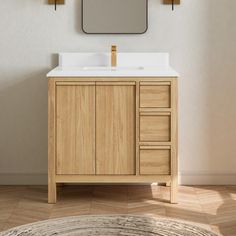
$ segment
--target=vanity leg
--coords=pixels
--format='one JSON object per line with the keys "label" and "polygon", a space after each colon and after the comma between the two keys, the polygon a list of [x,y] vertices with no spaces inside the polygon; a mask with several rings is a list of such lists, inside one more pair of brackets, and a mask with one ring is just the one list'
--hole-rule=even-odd
{"label": "vanity leg", "polygon": [[172,179],[171,184],[170,188],[171,186],[170,195],[170,203],[175,204],[179,203],[177,201],[178,185],[177,179],[173,178]]}
{"label": "vanity leg", "polygon": [[171,187],[170,202],[173,204],[177,203],[178,185],[178,113],[177,115],[178,109],[178,91],[177,80],[174,79],[172,82],[171,97],[171,106],[173,110],[171,114],[171,138],[172,142],[171,153]]}
{"label": "vanity leg", "polygon": [[56,149],[55,145],[55,141],[56,137],[55,132],[56,128],[54,127],[56,126],[55,121],[56,117],[55,110],[55,82],[53,78],[49,78],[48,83],[48,95],[49,93],[48,100],[48,203],[54,204],[56,201],[57,189],[55,177],[56,170],[55,163],[55,149]]}
{"label": "vanity leg", "polygon": [[50,182],[49,180],[48,187],[48,203],[51,204],[55,204],[57,200],[57,186],[55,182]]}

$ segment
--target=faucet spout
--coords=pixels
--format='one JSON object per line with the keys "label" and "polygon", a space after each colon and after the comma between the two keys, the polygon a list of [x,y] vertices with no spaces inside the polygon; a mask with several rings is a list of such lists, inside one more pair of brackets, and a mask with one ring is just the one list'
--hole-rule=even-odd
{"label": "faucet spout", "polygon": [[112,45],[111,48],[111,65],[112,67],[116,67],[117,65],[117,46],[116,45]]}

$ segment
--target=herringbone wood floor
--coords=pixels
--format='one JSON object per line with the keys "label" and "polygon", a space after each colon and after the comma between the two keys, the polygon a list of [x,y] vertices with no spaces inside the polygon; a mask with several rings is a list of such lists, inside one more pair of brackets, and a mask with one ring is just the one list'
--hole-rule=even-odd
{"label": "herringbone wood floor", "polygon": [[127,185],[120,186],[99,185],[95,186],[64,186],[59,189],[58,200],[57,204],[53,205],[47,204],[47,186],[41,186],[34,187],[28,186],[0,186],[0,231],[16,226],[24,224],[52,218],[88,214],[135,214],[171,217],[183,220],[191,221],[221,233],[226,236],[236,236],[236,187],[223,186],[217,187],[211,187],[207,186],[201,187],[187,187],[183,186],[179,187],[179,204],[173,206],[166,201],[169,199],[169,188],[155,185],[149,186],[150,185],[143,186],[137,185],[133,186]]}

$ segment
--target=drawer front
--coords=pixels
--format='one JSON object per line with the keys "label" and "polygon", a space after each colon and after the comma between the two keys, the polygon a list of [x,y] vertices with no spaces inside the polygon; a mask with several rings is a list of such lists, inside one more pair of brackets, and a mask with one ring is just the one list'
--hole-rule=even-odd
{"label": "drawer front", "polygon": [[171,141],[171,115],[169,114],[141,114],[140,117],[140,141],[147,142],[167,142]]}
{"label": "drawer front", "polygon": [[149,147],[146,149],[142,149],[142,147],[140,147],[140,174],[143,175],[169,175],[171,171],[170,170],[171,151],[170,147],[156,147],[156,149],[151,147]]}
{"label": "drawer front", "polygon": [[171,87],[170,83],[166,82],[166,83],[155,83],[142,82],[140,86],[140,107],[143,108],[147,107],[152,108],[170,108],[171,100]]}

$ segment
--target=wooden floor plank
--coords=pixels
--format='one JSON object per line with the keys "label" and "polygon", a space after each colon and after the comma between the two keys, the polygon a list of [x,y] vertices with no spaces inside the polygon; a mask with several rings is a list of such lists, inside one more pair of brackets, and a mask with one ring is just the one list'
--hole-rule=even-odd
{"label": "wooden floor plank", "polygon": [[202,226],[213,230],[227,236],[236,236],[236,186],[198,186],[194,187],[188,186],[179,186],[179,204],[171,204],[168,202],[169,196],[169,187],[153,185],[82,185],[78,186],[74,185],[70,186],[66,185],[58,189],[58,201],[56,205],[47,204],[47,186],[0,186],[0,231],[24,224],[54,218],[68,216],[96,214],[128,214],[149,215],[157,217],[170,217],[185,221],[190,221]]}

